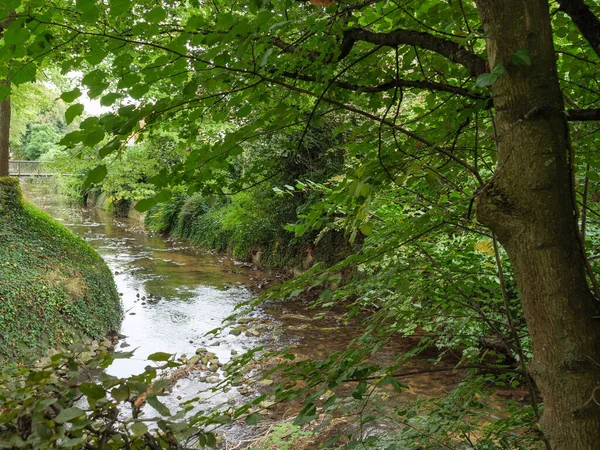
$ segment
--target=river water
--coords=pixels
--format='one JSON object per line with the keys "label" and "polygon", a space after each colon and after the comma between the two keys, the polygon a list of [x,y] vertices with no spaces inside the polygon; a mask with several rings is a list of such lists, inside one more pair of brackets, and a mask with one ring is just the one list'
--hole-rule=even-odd
{"label": "river water", "polygon": [[[120,331],[125,337],[117,346],[117,350],[135,351],[133,358],[116,360],[106,371],[113,375],[123,377],[142,372],[149,363],[146,358],[150,354],[160,351],[189,357],[195,354],[196,348],[203,347],[215,354],[222,363],[226,363],[234,352],[240,353],[258,344],[259,338],[223,333],[218,337],[207,338],[205,334],[221,325],[222,321],[232,313],[236,305],[252,298],[251,283],[265,278],[266,274],[239,264],[222,255],[216,255],[143,232],[142,225],[134,220],[115,218],[100,209],[71,206],[47,194],[47,189],[39,189],[36,181],[23,185],[24,195],[28,200],[92,245],[103,258],[114,275],[115,282],[122,301],[124,316]],[[193,397],[210,385],[191,375],[178,381],[165,402],[173,411],[179,402]],[[206,395],[206,407],[222,403],[238,395],[235,389],[227,393],[221,392]]]}

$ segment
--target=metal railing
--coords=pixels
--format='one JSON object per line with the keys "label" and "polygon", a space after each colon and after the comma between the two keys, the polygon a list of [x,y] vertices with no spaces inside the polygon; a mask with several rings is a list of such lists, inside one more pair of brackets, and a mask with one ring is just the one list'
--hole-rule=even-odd
{"label": "metal railing", "polygon": [[49,177],[55,175],[56,171],[48,167],[49,162],[20,160],[9,160],[9,175],[17,177]]}

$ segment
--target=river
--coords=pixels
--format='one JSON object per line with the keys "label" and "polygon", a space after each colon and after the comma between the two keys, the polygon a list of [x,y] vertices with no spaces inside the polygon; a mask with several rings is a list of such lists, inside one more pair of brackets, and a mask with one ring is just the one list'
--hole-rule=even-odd
{"label": "river", "polygon": [[[192,248],[182,243],[144,232],[141,224],[131,219],[115,218],[102,210],[69,205],[48,194],[48,189],[39,189],[44,183],[30,182],[23,186],[24,195],[28,200],[92,245],[103,258],[112,272],[122,303],[124,315],[120,331],[125,337],[117,346],[117,350],[135,351],[133,357],[126,359],[117,359],[106,371],[112,375],[123,377],[142,372],[148,364],[147,356],[158,351],[172,353],[180,357],[191,357],[198,347],[203,347],[215,354],[221,363],[229,361],[233,353],[241,353],[266,338],[224,333],[217,337],[205,337],[207,332],[220,326],[223,320],[233,312],[236,305],[253,297],[251,283],[264,280],[268,275],[223,256]],[[164,403],[174,411],[179,403],[194,397],[209,386],[202,378],[193,374],[179,380]],[[234,390],[206,395],[205,407],[222,403],[240,395]]]}

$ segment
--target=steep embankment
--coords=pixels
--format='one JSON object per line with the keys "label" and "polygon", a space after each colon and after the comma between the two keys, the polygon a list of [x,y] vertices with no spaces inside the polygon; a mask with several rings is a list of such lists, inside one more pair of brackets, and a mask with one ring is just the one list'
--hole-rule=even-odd
{"label": "steep embankment", "polygon": [[81,336],[98,337],[118,327],[121,317],[121,305],[111,272],[93,248],[61,225],[32,206],[22,202],[18,180],[11,178],[0,178],[0,358],[12,359],[35,354],[50,346],[69,343]]}

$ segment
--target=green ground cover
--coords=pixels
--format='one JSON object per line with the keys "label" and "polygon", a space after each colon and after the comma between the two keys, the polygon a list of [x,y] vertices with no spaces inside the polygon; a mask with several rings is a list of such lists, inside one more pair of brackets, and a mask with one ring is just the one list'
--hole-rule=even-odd
{"label": "green ground cover", "polygon": [[99,337],[118,327],[121,317],[121,307],[119,297],[110,271],[101,258],[90,245],[77,237],[63,226],[32,206],[22,201],[18,180],[11,178],[0,178],[0,359],[5,358],[13,359],[40,353],[48,347],[70,343],[82,336]]}

